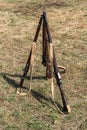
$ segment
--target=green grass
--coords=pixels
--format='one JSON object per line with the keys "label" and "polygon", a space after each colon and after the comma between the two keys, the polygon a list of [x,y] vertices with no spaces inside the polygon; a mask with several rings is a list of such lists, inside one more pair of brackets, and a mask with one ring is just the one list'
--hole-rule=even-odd
{"label": "green grass", "polygon": [[[31,1],[17,0],[1,0],[0,3],[0,63],[0,130],[60,130],[86,130],[87,128],[87,68],[87,13],[86,0],[81,1],[81,0],[76,1],[76,0],[70,1],[72,0],[62,0],[58,1],[56,0],[52,1],[48,0],[47,1],[35,0]],[[18,87],[22,73],[24,67],[31,47],[37,26],[43,8],[43,4],[45,4],[47,15],[51,33],[56,55],[57,63],[66,67],[67,69],[66,73],[62,75],[63,84],[67,99],[71,108],[71,113],[67,115],[68,114],[59,114],[52,103],[50,99],[51,98],[50,81],[45,79],[45,68],[41,64],[41,50],[42,48],[41,43],[42,31],[40,33],[37,44],[33,76],[32,91],[29,96],[21,97],[17,95],[16,91],[16,87]],[[60,109],[61,109],[62,103],[59,91],[54,80],[55,88],[55,102],[56,100]],[[24,86],[29,87],[28,72],[28,76],[25,78]]]}

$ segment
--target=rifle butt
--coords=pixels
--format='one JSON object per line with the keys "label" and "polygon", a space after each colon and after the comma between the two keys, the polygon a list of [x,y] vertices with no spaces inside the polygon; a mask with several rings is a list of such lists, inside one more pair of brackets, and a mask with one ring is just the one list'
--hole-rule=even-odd
{"label": "rifle butt", "polygon": [[70,113],[71,111],[70,107],[67,103],[64,91],[62,85],[59,85],[59,88],[61,95],[63,106],[63,111],[66,113]]}

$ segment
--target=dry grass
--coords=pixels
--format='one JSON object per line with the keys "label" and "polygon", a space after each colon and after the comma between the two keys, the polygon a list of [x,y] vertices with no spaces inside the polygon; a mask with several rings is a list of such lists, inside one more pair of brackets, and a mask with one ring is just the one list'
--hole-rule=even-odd
{"label": "dry grass", "polygon": [[[74,1],[68,0],[69,1],[62,0],[59,2],[55,0],[51,2],[47,0],[43,2],[40,0],[36,1],[36,0],[31,1],[17,0],[16,1],[10,0],[1,0],[0,3],[0,105],[1,103],[0,110],[0,130],[54,130],[87,130],[87,1],[85,0]],[[45,79],[45,68],[41,64],[41,32],[38,40],[34,68],[34,74],[32,86],[33,92],[27,97],[21,97],[17,96],[16,91],[16,87],[18,87],[22,73],[22,69],[23,69],[27,59],[32,43],[37,25],[40,16],[42,12],[43,6],[45,2],[45,5],[49,23],[57,60],[60,65],[66,66],[67,72],[62,76],[64,87],[66,94],[68,100],[71,107],[72,112],[68,115],[59,114],[55,109],[52,103],[48,100],[51,96],[50,87],[50,82]],[[60,94],[55,87],[55,99],[61,106],[61,101]],[[24,82],[25,86],[29,86],[28,75]]]}

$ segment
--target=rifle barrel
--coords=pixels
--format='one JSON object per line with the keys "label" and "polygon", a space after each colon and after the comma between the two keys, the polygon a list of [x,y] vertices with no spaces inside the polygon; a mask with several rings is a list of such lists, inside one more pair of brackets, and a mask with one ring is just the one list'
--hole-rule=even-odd
{"label": "rifle barrel", "polygon": [[37,28],[35,36],[33,42],[37,42],[37,40],[41,26],[43,17],[43,15],[41,15]]}

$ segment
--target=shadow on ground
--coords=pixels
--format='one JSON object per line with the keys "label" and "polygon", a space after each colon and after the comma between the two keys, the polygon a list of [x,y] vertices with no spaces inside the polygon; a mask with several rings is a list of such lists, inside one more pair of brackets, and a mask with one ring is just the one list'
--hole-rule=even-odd
{"label": "shadow on ground", "polygon": [[[23,76],[16,74],[14,74],[14,75],[6,73],[1,73],[0,75],[2,76],[4,80],[14,88],[16,89],[21,87],[19,85],[13,78],[14,77],[18,78],[16,77],[20,78]],[[31,95],[38,101],[42,104],[45,102],[46,105],[49,106],[49,103],[53,104],[55,103],[53,102],[51,98],[45,96],[41,93],[35,90],[31,90]],[[43,76],[44,77],[40,76],[37,76],[39,77],[33,77],[33,81],[35,79],[40,79],[38,80],[43,79],[47,79]],[[58,108],[61,110],[62,110],[62,106],[57,102],[55,102],[56,103]],[[22,88],[27,90],[29,89],[23,86]],[[26,76],[27,79],[29,79],[29,76]]]}

